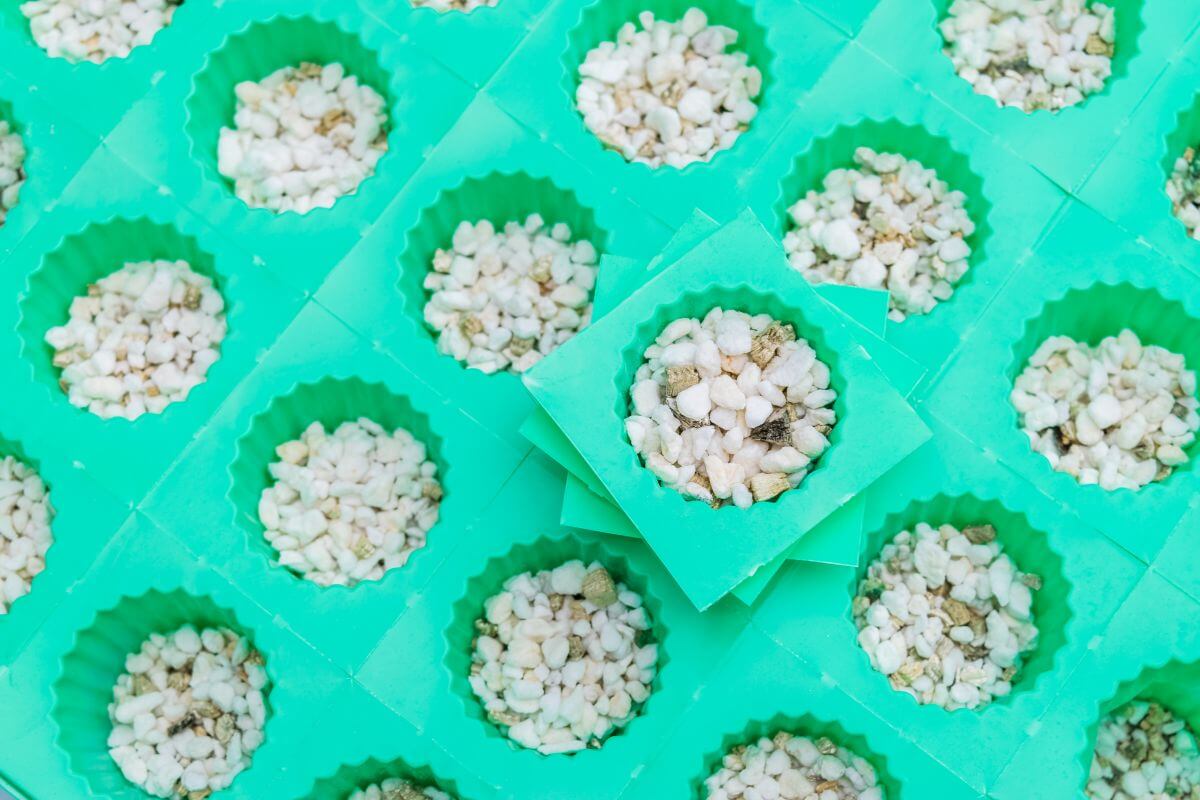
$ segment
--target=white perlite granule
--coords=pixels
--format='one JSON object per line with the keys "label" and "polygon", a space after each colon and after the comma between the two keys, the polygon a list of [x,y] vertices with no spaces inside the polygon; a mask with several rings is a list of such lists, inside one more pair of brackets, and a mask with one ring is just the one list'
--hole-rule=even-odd
{"label": "white perlite granule", "polygon": [[572,560],[552,570],[520,574],[505,581],[504,590],[486,601],[484,618],[477,620],[470,679],[471,689],[483,703],[489,719],[506,729],[507,736],[519,745],[545,754],[568,753],[600,746],[607,735],[631,722],[648,696],[656,674],[658,645],[650,640],[651,623],[640,596],[614,580],[601,564]]}
{"label": "white perlite granule", "polygon": [[907,315],[929,313],[939,301],[948,300],[968,268],[971,249],[966,240],[975,228],[965,209],[965,195],[938,179],[935,171],[902,156],[859,147],[854,153],[855,168],[834,170],[824,177],[821,191],[811,190],[788,210],[795,227],[783,237],[789,263],[815,285],[828,282],[889,290],[890,319],[901,322]]}
{"label": "white perlite granule", "polygon": [[731,147],[757,114],[758,108],[754,101],[762,89],[762,75],[743,52],[726,50],[738,40],[739,32],[725,26],[709,25],[704,11],[690,7],[679,22],[657,21],[650,10],[638,14],[639,27],[630,21],[620,28],[615,42],[604,42],[589,52],[578,70],[581,79],[576,92],[576,105],[587,127],[607,145],[621,153],[626,160],[680,168],[697,161],[707,161],[720,151]]}
{"label": "white perlite granule", "polygon": [[454,800],[450,794],[431,787],[419,787],[415,784],[405,780],[396,778],[389,778],[378,784],[373,784],[352,793],[346,800]]}
{"label": "white perlite granule", "polygon": [[458,223],[450,249],[438,249],[423,286],[431,295],[423,310],[426,322],[438,332],[437,349],[472,368],[490,374],[504,369],[521,374],[574,335],[590,321],[592,309],[591,295],[596,279],[598,253],[588,241],[572,241],[570,228],[562,222],[551,227],[537,214],[532,214],[522,223],[511,221],[499,233],[489,220]]}
{"label": "white perlite granule", "polygon": [[934,527],[919,522],[913,531],[904,530],[886,544],[860,584],[852,608],[859,631],[858,642],[870,657],[871,666],[888,677],[893,688],[910,694],[922,704],[934,704],[950,710],[979,707],[1010,693],[1020,657],[1034,648],[1038,632],[1031,618],[1033,591],[1041,586],[1039,577],[1022,573],[1002,548],[991,525]]}
{"label": "white perlite granule", "polygon": [[414,7],[425,7],[432,8],[439,12],[455,11],[470,12],[478,8],[497,6],[499,0],[409,0]]}
{"label": "white perlite granule", "polygon": [[1056,111],[1080,102],[1089,94],[1101,90],[1111,74],[1115,35],[1114,9],[1104,3],[1081,0],[954,0],[940,26],[947,52],[960,76],[972,84],[976,92],[993,98],[999,105],[1019,107],[1028,112],[1040,109]]}
{"label": "white perlite granule", "polygon": [[436,463],[427,459],[426,446],[401,427],[390,433],[368,418],[343,423],[329,436],[321,422],[312,422],[298,440],[289,441],[275,448],[280,460],[268,466],[276,482],[264,490],[257,509],[266,539],[278,554],[278,563],[323,586],[338,585],[352,586],[361,581],[379,580],[388,570],[404,566],[413,551],[425,546],[427,533],[437,521],[442,489],[436,478]]}
{"label": "white perlite granule", "polygon": [[331,208],[338,198],[355,192],[363,180],[372,175],[387,146],[385,98],[334,62],[323,66],[306,62],[297,67],[284,67],[258,82],[244,80],[235,87],[237,102],[233,129],[221,128],[218,146],[218,171],[234,182],[235,194],[251,207],[304,214],[315,208]]}
{"label": "white perlite granule", "polygon": [[22,138],[6,120],[0,120],[0,227],[4,224],[9,211],[14,208],[19,198],[20,189],[25,179],[24,163],[26,151]]}
{"label": "white perlite granule", "polygon": [[1200,239],[1200,181],[1200,162],[1196,158],[1196,148],[1188,147],[1176,161],[1166,187],[1166,191],[1172,202],[1173,213],[1186,226],[1189,236]]}
{"label": "white perlite granule", "polygon": [[223,299],[210,278],[192,270],[186,261],[162,261],[127,262],[121,269],[88,286],[87,294],[73,299],[67,324],[49,329],[44,339],[54,349],[53,366],[62,369],[60,384],[73,404],[103,418],[122,417],[133,420],[145,413],[161,413],[170,403],[184,400],[192,389],[204,381],[207,372],[219,357],[219,346],[227,332]]}
{"label": "white perlite granule", "polygon": [[109,753],[127,779],[157,797],[203,798],[228,786],[250,764],[253,753],[262,743],[266,712],[264,696],[268,680],[261,656],[246,639],[227,629],[197,629],[189,624],[168,635],[152,634],[137,653],[126,656],[125,671],[118,679],[108,713],[113,729],[108,738]]}
{"label": "white perlite granule", "polygon": [[1197,407],[1195,372],[1186,368],[1183,356],[1157,346],[1143,346],[1136,334],[1127,329],[1093,347],[1064,336],[1050,337],[1037,349],[1016,381],[1010,398],[1035,451],[1045,456],[1055,470],[1070,474],[1083,484],[1098,484],[1105,489],[1136,489],[1164,478],[1189,459],[1184,449],[1194,442],[1200,423]]}
{"label": "white perlite granule", "polygon": [[764,737],[753,743],[736,747],[723,757],[722,768],[705,780],[706,800],[766,800],[771,797],[780,800],[884,800],[883,792],[877,781],[875,770],[869,762],[824,737],[814,739],[780,731],[771,738]]}
{"label": "white perlite granule", "polygon": [[32,580],[45,569],[45,554],[53,542],[51,527],[54,512],[45,486],[39,475],[27,465],[11,456],[0,457],[0,615],[5,615],[16,600],[29,593]]}
{"label": "white perlite granule", "polygon": [[110,58],[122,58],[128,56],[133,48],[150,43],[156,34],[168,25],[182,0],[33,0],[21,4],[21,11],[30,21],[31,32],[36,43],[52,57],[60,57],[74,63],[85,61],[100,63]]}
{"label": "white perlite granule", "polygon": [[1200,755],[1194,733],[1186,723],[1158,704],[1137,700],[1114,712],[1102,721],[1097,734],[1095,751],[1086,788],[1089,800],[1200,800]]}
{"label": "white perlite granule", "polygon": [[830,443],[826,437],[836,421],[829,369],[805,340],[797,340],[793,325],[779,323],[764,313],[754,316],[716,307],[701,320],[682,318],[671,322],[646,351],[630,391],[631,415],[625,419],[626,434],[645,465],[663,484],[689,497],[718,507],[732,503],[742,508],[770,499],[798,485]]}

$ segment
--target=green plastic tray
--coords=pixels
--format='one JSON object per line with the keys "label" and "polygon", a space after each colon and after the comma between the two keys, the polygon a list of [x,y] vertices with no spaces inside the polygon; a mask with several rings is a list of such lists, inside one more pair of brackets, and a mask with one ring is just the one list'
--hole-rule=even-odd
{"label": "green plastic tray", "polygon": [[[1100,715],[1133,696],[1156,697],[1200,727],[1200,495],[1193,466],[1137,494],[1080,487],[1031,452],[1007,401],[1007,384],[1037,338],[1058,330],[1099,337],[1126,323],[1200,364],[1200,247],[1172,216],[1162,188],[1176,151],[1199,141],[1200,9],[1186,0],[1118,0],[1118,70],[1106,91],[1056,115],[997,108],[955,76],[935,27],[947,0],[696,0],[715,21],[736,23],[767,78],[761,113],[734,148],[689,169],[652,171],[604,150],[573,111],[574,61],[643,7],[678,16],[686,0],[510,0],[463,15],[410,7],[405,0],[189,0],[152,44],[101,66],[49,59],[33,42],[15,1],[0,6],[0,115],[16,124],[29,150],[21,201],[0,230],[0,449],[38,467],[57,512],[46,570],[0,622],[0,787],[21,800],[144,800],[106,756],[104,708],[124,654],[149,633],[185,620],[235,625],[263,651],[272,683],[264,745],[221,800],[342,800],[352,787],[393,774],[435,784],[464,800],[654,800],[695,797],[726,747],[781,728],[834,737],[874,763],[891,800],[1078,800]],[[792,499],[799,512],[755,526],[750,549],[702,553],[683,502],[645,485],[617,426],[623,357],[641,329],[710,290],[804,311],[848,380],[840,440]],[[551,758],[516,748],[486,721],[465,680],[470,621],[507,575],[574,557],[601,558],[646,597],[662,648],[661,670],[644,713],[597,751]],[[1044,637],[1012,696],[979,712],[944,712],[892,691],[856,644],[849,606],[856,580],[884,537],[919,517],[972,518],[990,516],[1020,563],[1046,578],[1037,609]],[[352,589],[320,589],[273,565],[252,511],[272,445],[316,417],[329,424],[359,413],[412,428],[429,442],[447,491],[440,521],[406,568]],[[859,144],[904,151],[970,191],[977,252],[954,297],[923,318],[881,323],[882,294],[835,286],[812,292],[780,257],[786,207]],[[589,237],[604,254],[595,327],[538,368],[536,399],[516,375],[481,376],[440,355],[421,317],[424,264],[461,216],[507,219],[536,211]],[[228,301],[229,335],[206,382],[160,416],[104,421],[71,406],[58,388],[41,333],[64,319],[69,298],[127,258],[186,256],[214,278]],[[389,100],[389,153],[355,195],[304,217],[247,209],[216,173],[212,147],[229,111],[232,84],[300,59],[342,59]],[[520,432],[542,400],[563,434],[550,458]],[[822,535],[852,556],[815,557]],[[587,405],[603,424],[580,430]]]}

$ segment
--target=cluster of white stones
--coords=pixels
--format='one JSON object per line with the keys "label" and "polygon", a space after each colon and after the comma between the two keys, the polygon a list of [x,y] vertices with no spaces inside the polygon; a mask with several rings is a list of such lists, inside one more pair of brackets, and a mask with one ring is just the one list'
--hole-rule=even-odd
{"label": "cluster of white stones", "polygon": [[421,787],[406,780],[395,778],[389,778],[377,784],[373,784],[352,793],[346,800],[453,800],[451,795],[436,788],[427,786]]}
{"label": "cluster of white stones", "polygon": [[641,596],[615,581],[601,564],[571,560],[554,569],[516,575],[506,581],[502,592],[486,600],[484,618],[477,620],[469,683],[493,722],[505,729],[508,737],[521,746],[547,754],[575,752],[587,748],[599,748],[607,735],[629,723],[647,698],[657,671],[658,647],[651,639],[651,624]]}
{"label": "cluster of white stones", "polygon": [[884,800],[883,790],[878,784],[875,770],[869,762],[825,737],[814,739],[780,731],[771,738],[764,737],[753,743],[736,747],[723,757],[722,768],[705,780],[706,800]]}
{"label": "cluster of white stones", "polygon": [[1174,214],[1186,227],[1190,236],[1197,239],[1200,226],[1200,162],[1196,158],[1196,147],[1188,147],[1176,161],[1166,187],[1167,194],[1171,200]]}
{"label": "cluster of white stones", "polygon": [[859,629],[858,642],[869,656],[873,667],[888,677],[893,689],[908,693],[924,704],[934,704],[949,710],[980,707],[1010,692],[1022,656],[1035,646],[1038,633],[1031,616],[1033,592],[1042,585],[1037,576],[1020,572],[997,540],[993,525],[968,526],[961,530],[948,524],[936,528],[922,522],[912,531],[903,531],[886,544],[861,582],[853,604],[853,616]]}
{"label": "cluster of white stones", "polygon": [[409,0],[414,7],[428,7],[440,12],[454,11],[465,12],[470,12],[478,8],[496,6],[500,0]]}
{"label": "cluster of white stones", "polygon": [[11,456],[0,457],[0,615],[6,614],[14,601],[30,592],[32,579],[44,570],[46,552],[54,541],[50,527],[54,513],[45,485],[39,475],[26,464]]}
{"label": "cluster of white stones", "polygon": [[352,586],[361,581],[379,580],[387,570],[404,566],[413,551],[425,546],[427,533],[438,519],[442,488],[436,477],[436,464],[427,458],[426,446],[401,427],[390,433],[368,418],[342,423],[330,436],[320,422],[312,422],[300,437],[275,448],[280,460],[268,466],[276,482],[262,492],[258,508],[266,539],[278,553],[278,563],[323,586],[334,585]]}
{"label": "cluster of white stones", "polygon": [[281,68],[260,81],[243,81],[235,87],[237,102],[233,128],[221,128],[218,145],[218,171],[233,182],[236,195],[251,207],[304,214],[315,208],[331,208],[339,197],[355,193],[362,181],[373,174],[387,147],[387,112],[384,98],[372,88],[361,83],[339,63],[321,65],[305,62],[296,67]]}
{"label": "cluster of white stones", "polygon": [[971,249],[966,240],[976,229],[965,208],[966,196],[937,178],[936,171],[904,156],[859,147],[854,153],[855,168],[835,169],[823,178],[822,191],[810,190],[788,210],[795,227],[783,237],[790,264],[815,285],[828,282],[888,290],[890,298],[889,318],[901,322],[908,314],[928,314],[938,302],[948,299],[968,268]]}
{"label": "cluster of white stones", "polygon": [[1134,701],[1114,712],[1103,720],[1097,733],[1096,746],[1086,790],[1089,800],[1200,800],[1200,754],[1194,733],[1185,722],[1157,703]]}
{"label": "cluster of white stones", "polygon": [[1164,478],[1189,459],[1185,451],[1200,430],[1195,372],[1186,368],[1183,356],[1158,346],[1144,346],[1136,334],[1127,329],[1093,347],[1064,336],[1050,337],[1037,349],[1016,382],[1010,397],[1034,449],[1046,457],[1055,470],[1070,474],[1083,484],[1098,484],[1105,490],[1136,489]]}
{"label": "cluster of white stones", "polygon": [[954,0],[940,26],[946,45],[945,50],[960,76],[972,84],[976,92],[993,98],[999,105],[1019,107],[1028,113],[1042,108],[1055,111],[1081,102],[1089,94],[1101,90],[1111,73],[1115,36],[1115,15],[1112,7],[1102,2],[1083,0]]}
{"label": "cluster of white stones", "polygon": [[646,466],[662,483],[686,496],[718,507],[732,503],[742,508],[771,499],[798,485],[830,443],[827,437],[836,421],[829,369],[806,340],[798,340],[793,325],[776,322],[767,314],[752,315],[716,307],[701,320],[685,318],[672,321],[646,350],[630,391],[631,412],[624,422],[628,438]]}
{"label": "cluster of white stones", "polygon": [[24,161],[27,153],[20,134],[5,120],[0,119],[0,225],[3,225],[9,212],[14,208],[19,198],[20,189],[25,180]]}
{"label": "cluster of white stones", "polygon": [[67,324],[49,329],[44,339],[54,350],[53,365],[62,369],[60,384],[73,404],[103,418],[118,417],[135,419],[145,413],[160,413],[171,403],[185,399],[193,388],[203,382],[210,367],[219,359],[219,346],[227,332],[224,300],[209,277],[193,271],[186,261],[127,262],[121,269],[88,286],[87,294],[72,299]]}
{"label": "cluster of white stones", "polygon": [[36,43],[52,57],[60,57],[74,63],[85,61],[100,63],[110,58],[122,58],[128,56],[133,48],[150,43],[156,34],[168,25],[182,0],[32,0],[21,4],[20,9],[30,21],[31,32]]}
{"label": "cluster of white stones", "polygon": [[268,681],[261,656],[246,639],[227,629],[206,628],[199,631],[189,624],[170,634],[152,634],[137,652],[126,657],[125,672],[118,679],[108,711],[113,728],[108,738],[109,753],[127,779],[155,797],[201,800],[229,785],[249,765],[254,752],[262,743],[266,712],[264,696]]}
{"label": "cluster of white stones", "polygon": [[438,249],[423,285],[431,295],[423,310],[426,322],[438,332],[438,350],[473,368],[489,374],[502,370],[523,373],[589,323],[592,311],[591,295],[596,279],[598,255],[593,245],[585,240],[572,241],[570,228],[564,222],[549,226],[539,214],[532,214],[522,223],[510,220],[500,232],[487,220],[461,222],[455,230],[450,249]]}
{"label": "cluster of white stones", "polygon": [[578,70],[581,81],[576,91],[576,105],[587,127],[609,146],[622,154],[623,158],[656,167],[664,165],[679,168],[712,158],[717,152],[731,147],[757,114],[756,99],[762,89],[762,76],[758,68],[749,65],[746,53],[726,50],[737,42],[740,33],[726,26],[710,25],[704,12],[693,6],[676,22],[657,20],[650,10],[638,14],[639,27],[630,21],[620,28],[615,42],[604,42],[589,52]]}

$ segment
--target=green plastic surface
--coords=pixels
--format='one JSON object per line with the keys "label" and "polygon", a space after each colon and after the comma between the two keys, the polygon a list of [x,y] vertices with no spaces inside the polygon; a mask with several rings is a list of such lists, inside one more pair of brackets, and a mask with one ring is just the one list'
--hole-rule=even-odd
{"label": "green plastic surface", "polygon": [[[1100,716],[1134,696],[1158,699],[1200,726],[1200,493],[1194,464],[1137,493],[1080,486],[1032,452],[1007,399],[1010,382],[1040,336],[1063,332],[1094,340],[1128,325],[1200,366],[1200,247],[1172,215],[1163,187],[1177,153],[1200,142],[1200,8],[1187,0],[1118,0],[1117,70],[1105,91],[1057,115],[998,108],[956,76],[935,27],[947,0],[697,0],[717,22],[735,23],[766,80],[761,113],[733,148],[687,170],[651,170],[603,148],[573,110],[574,60],[643,8],[678,16],[684,0],[506,0],[464,15],[411,7],[405,0],[188,0],[153,43],[101,66],[51,59],[35,45],[16,1],[0,6],[0,116],[14,123],[28,149],[21,200],[0,229],[0,449],[38,468],[56,511],[46,569],[0,623],[0,787],[21,800],[144,799],[107,758],[104,706],[125,652],[151,632],[187,622],[228,624],[254,639],[272,680],[264,744],[221,800],[341,800],[352,788],[393,775],[438,785],[462,800],[654,800],[695,797],[727,747],[780,728],[833,736],[877,767],[890,800],[1078,800]],[[794,317],[834,367],[842,419],[835,442],[800,489],[743,517],[690,507],[642,471],[619,426],[629,375],[648,333],[672,315],[737,300]],[[645,711],[597,750],[550,758],[517,748],[486,720],[465,682],[469,622],[511,571],[547,567],[573,556],[601,558],[647,598],[664,655]],[[988,516],[1021,566],[1045,579],[1035,610],[1043,632],[1010,696],[976,713],[920,706],[868,666],[849,611],[856,581],[884,539],[917,519],[971,521]],[[446,490],[439,521],[406,567],[352,588],[320,588],[273,564],[253,509],[274,445],[317,418],[329,425],[362,414],[411,429],[428,442]],[[787,206],[860,145],[916,156],[969,194],[978,247],[955,295],[924,318],[883,322],[884,294],[836,286],[810,291],[780,253]],[[570,224],[602,251],[595,324],[534,371],[532,394],[517,375],[482,376],[437,353],[420,286],[428,259],[461,217],[501,219],[533,213]],[[141,257],[186,258],[213,278],[227,299],[229,334],[205,383],[159,416],[103,421],[67,403],[41,337],[91,280]],[[216,173],[213,146],[231,108],[232,85],[296,60],[337,57],[388,98],[389,148],[376,174],[333,208],[301,216],[248,209]]]}

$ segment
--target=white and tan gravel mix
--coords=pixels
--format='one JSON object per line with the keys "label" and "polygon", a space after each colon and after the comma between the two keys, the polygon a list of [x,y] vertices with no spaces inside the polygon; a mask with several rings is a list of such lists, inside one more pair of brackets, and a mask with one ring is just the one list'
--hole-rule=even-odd
{"label": "white and tan gravel mix", "polygon": [[572,240],[572,231],[564,222],[551,226],[535,213],[522,222],[507,222],[500,231],[488,220],[461,222],[455,230],[450,249],[438,249],[423,284],[430,296],[424,308],[424,320],[438,332],[437,349],[472,368],[490,374],[502,370],[523,373],[590,322],[598,256],[594,246],[586,240]]}
{"label": "white and tan gravel mix", "polygon": [[476,621],[476,636],[473,647],[470,685],[491,719],[518,745],[547,754],[568,753],[601,746],[606,736],[630,723],[650,694],[657,668],[658,648],[651,635],[652,624],[640,595],[614,580],[602,564],[573,560],[551,570],[516,575],[506,581],[502,592],[486,600],[484,617]]}
{"label": "white and tan gravel mix", "polygon": [[861,581],[853,605],[854,620],[859,629],[858,642],[868,655],[873,668],[888,676],[893,689],[910,694],[922,704],[934,704],[947,709],[978,708],[1010,693],[1022,659],[1036,645],[1038,631],[1032,618],[1033,592],[1042,585],[1037,576],[1020,572],[997,539],[995,528],[985,524],[959,529],[951,525],[932,526],[919,522],[912,531],[904,530],[886,544]]}
{"label": "white and tan gravel mix", "polygon": [[185,400],[191,390],[204,381],[209,369],[219,359],[219,348],[227,332],[224,300],[210,278],[194,271],[186,261],[157,261],[127,262],[122,268],[88,286],[87,294],[72,299],[67,324],[49,329],[44,339],[54,350],[53,365],[61,370],[60,386],[73,404],[103,418],[122,417],[133,420],[145,413],[160,413],[171,403]]}
{"label": "white and tan gravel mix", "polygon": [[426,786],[422,787],[403,779],[391,778],[355,791],[346,800],[453,800],[451,795],[435,788]]}
{"label": "white and tan gravel mix", "polygon": [[374,174],[377,164],[387,150],[387,111],[384,98],[337,63],[322,65],[305,62],[296,67],[284,67],[258,81],[243,81],[235,87],[237,101],[233,128],[222,127],[218,143],[218,172],[233,182],[236,195],[251,207],[304,214],[316,208],[331,208],[340,197],[355,193],[363,180]]}
{"label": "white and tan gravel mix", "polygon": [[764,82],[758,67],[749,64],[748,56],[735,48],[740,33],[726,26],[710,25],[704,12],[693,6],[677,21],[657,20],[652,12],[644,11],[618,31],[616,41],[605,42],[590,51],[578,69],[580,80],[576,93],[576,105],[586,125],[601,141],[630,161],[680,168],[692,163],[710,160],[717,152],[732,147],[758,113],[757,98]]}
{"label": "white and tan gravel mix", "polygon": [[1154,345],[1144,345],[1135,333],[1127,329],[1092,346],[1064,336],[1050,337],[1037,349],[1016,381],[1010,398],[1035,451],[1045,455],[1055,470],[1070,474],[1083,484],[1098,484],[1106,490],[1137,489],[1164,478],[1189,459],[1186,452],[1200,428],[1195,372],[1186,366],[1183,356]]}
{"label": "white and tan gravel mix", "polygon": [[936,172],[904,156],[859,147],[854,153],[854,168],[832,170],[824,179],[821,190],[810,190],[788,210],[794,227],[785,234],[784,245],[790,264],[814,284],[833,283],[888,290],[891,320],[902,321],[909,315],[929,313],[939,302],[949,299],[968,268],[972,250],[966,240],[976,229],[965,208],[966,196],[938,178]]}
{"label": "white and tan gravel mix", "polygon": [[17,204],[21,188],[25,180],[24,162],[26,157],[26,151],[22,137],[7,120],[0,120],[0,227],[4,224],[8,214]]}
{"label": "white and tan gravel mix", "polygon": [[1101,90],[1111,74],[1116,22],[1114,8],[1098,0],[954,0],[940,27],[946,45],[945,49],[959,75],[973,85],[976,92],[993,98],[999,105],[1019,107],[1028,112],[1043,109],[1057,111],[1081,102],[1088,95]]}
{"label": "white and tan gravel mix", "polygon": [[1166,186],[1166,191],[1172,202],[1173,213],[1186,226],[1189,236],[1200,239],[1200,162],[1196,157],[1196,147],[1188,147],[1182,155],[1176,160]]}
{"label": "white and tan gravel mix", "polygon": [[370,419],[342,423],[330,435],[319,421],[311,423],[299,439],[286,442],[275,449],[280,460],[268,466],[275,483],[264,490],[257,509],[266,540],[278,554],[278,563],[321,586],[354,584],[381,579],[386,572],[404,565],[413,552],[425,545],[427,535],[438,519],[442,488],[436,477],[436,464],[427,457],[426,446],[401,427],[390,433]]}
{"label": "white and tan gravel mix", "polygon": [[1117,710],[1102,721],[1097,733],[1095,750],[1086,788],[1088,800],[1200,800],[1200,756],[1194,731],[1181,719],[1159,704],[1136,700]]}
{"label": "white and tan gravel mix", "polygon": [[755,502],[767,501],[798,485],[830,443],[827,437],[837,420],[833,405],[837,395],[830,385],[830,370],[805,339],[798,339],[794,328],[765,314],[753,315],[717,307],[702,319],[683,318],[672,321],[646,350],[630,391],[630,414],[624,422],[628,438],[646,466],[662,483],[688,497],[718,506],[733,504],[745,509]]}
{"label": "white and tan gravel mix", "polygon": [[109,753],[127,779],[155,797],[203,798],[228,786],[239,773],[249,767],[254,752],[262,743],[266,715],[265,696],[269,681],[261,657],[248,640],[227,629],[185,626],[169,634],[152,634],[139,651],[126,657],[125,672],[118,678],[107,713],[114,728],[108,737]]}
{"label": "white and tan gravel mix", "polygon": [[471,12],[478,8],[493,7],[499,4],[499,0],[409,0],[414,7],[428,7],[440,12],[456,11],[461,12]]}
{"label": "white and tan gravel mix", "polygon": [[171,23],[172,17],[183,0],[31,0],[20,5],[21,12],[30,20],[30,28],[35,42],[51,56],[63,58],[73,63],[86,61],[100,63],[110,58],[124,58],[136,47],[150,43],[156,34]]}
{"label": "white and tan gravel mix", "polygon": [[771,738],[763,737],[753,743],[736,747],[724,756],[721,769],[705,780],[705,800],[883,800],[884,794],[872,765],[861,757],[825,737],[814,739],[780,731]]}
{"label": "white and tan gravel mix", "polygon": [[29,593],[33,579],[44,570],[46,553],[53,542],[51,526],[54,513],[46,487],[39,475],[28,465],[12,456],[5,456],[0,459],[0,616],[6,614],[15,601]]}

